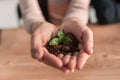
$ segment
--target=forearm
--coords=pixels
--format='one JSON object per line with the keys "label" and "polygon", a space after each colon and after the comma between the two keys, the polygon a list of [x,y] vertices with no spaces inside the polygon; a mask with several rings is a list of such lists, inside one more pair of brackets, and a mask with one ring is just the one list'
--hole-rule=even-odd
{"label": "forearm", "polygon": [[87,24],[89,16],[88,13],[89,15],[88,11],[89,13],[89,8],[90,0],[84,0],[86,1],[82,0],[71,0],[71,2],[68,10],[64,19],[65,20],[69,18],[73,18],[74,17],[78,18],[85,24]]}
{"label": "forearm", "polygon": [[34,28],[36,27],[33,27],[34,23],[40,24],[41,22],[45,22],[45,20],[41,11],[38,3],[37,0],[18,0],[20,1],[20,5],[22,13],[23,20],[26,28],[28,32],[31,32],[32,29],[31,28],[35,29]]}

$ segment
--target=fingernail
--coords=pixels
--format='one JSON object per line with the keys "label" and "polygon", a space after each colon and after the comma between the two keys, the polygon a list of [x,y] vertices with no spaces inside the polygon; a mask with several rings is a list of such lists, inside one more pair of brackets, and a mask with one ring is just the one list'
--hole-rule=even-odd
{"label": "fingernail", "polygon": [[84,65],[80,64],[82,65],[78,65],[77,68],[78,70],[82,70]]}
{"label": "fingernail", "polygon": [[90,52],[92,55],[93,51],[93,47],[90,47]]}
{"label": "fingernail", "polygon": [[40,55],[39,52],[36,52],[35,55],[36,59],[40,60],[38,59],[40,59]]}
{"label": "fingernail", "polygon": [[78,70],[82,70],[84,68],[80,66],[79,65]]}
{"label": "fingernail", "polygon": [[72,69],[71,72],[74,72],[74,69]]}
{"label": "fingernail", "polygon": [[70,70],[66,69],[68,70],[65,70],[65,73],[68,74],[70,73]]}

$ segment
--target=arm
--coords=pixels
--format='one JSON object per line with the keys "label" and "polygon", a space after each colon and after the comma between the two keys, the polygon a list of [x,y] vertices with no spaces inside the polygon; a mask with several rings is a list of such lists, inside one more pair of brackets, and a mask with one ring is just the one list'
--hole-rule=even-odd
{"label": "arm", "polygon": [[[69,71],[68,70],[72,72],[74,72],[74,70],[75,68],[80,69],[82,69],[86,63],[88,59],[93,53],[93,33],[90,28],[86,25],[88,21],[88,11],[90,0],[71,0],[71,2],[67,13],[61,26],[61,28],[62,28],[67,32],[71,33],[75,35],[79,42],[79,46],[80,52],[76,52],[73,54],[76,54],[70,57],[68,63],[67,61],[67,69],[66,67],[65,71]],[[66,66],[65,62],[66,64],[66,61],[64,61],[69,59],[66,57],[67,55],[65,55],[64,59],[63,64],[64,65]]]}
{"label": "arm", "polygon": [[38,26],[41,22],[45,22],[45,20],[41,11],[38,3],[37,0],[18,0],[20,1],[20,5],[22,13],[23,19],[25,26],[26,30],[30,33],[34,31],[37,27],[37,24]]}
{"label": "arm", "polygon": [[[20,0],[20,4],[23,16],[23,18],[27,31],[31,33],[30,31],[32,27],[32,32],[34,31],[34,33],[32,33],[31,37],[31,56],[36,59],[45,63],[46,64],[48,64],[54,66],[58,68],[61,68],[62,66],[62,61],[58,58],[52,54],[49,54],[49,53],[46,48],[45,45],[51,38],[51,36],[56,35],[57,29],[53,24],[46,22],[45,21],[45,20],[40,9],[39,8],[37,1],[38,0]],[[37,29],[35,31],[35,28],[39,28]]]}
{"label": "arm", "polygon": [[69,18],[75,17],[80,19],[84,24],[87,24],[88,20],[88,12],[90,1],[91,0],[71,0],[71,2],[68,10],[66,15],[64,19],[65,20]]}

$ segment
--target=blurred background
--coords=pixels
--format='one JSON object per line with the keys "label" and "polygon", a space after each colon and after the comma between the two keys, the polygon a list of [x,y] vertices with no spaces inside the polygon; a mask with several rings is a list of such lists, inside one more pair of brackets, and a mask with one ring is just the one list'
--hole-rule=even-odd
{"label": "blurred background", "polygon": [[[19,4],[19,0],[0,0],[0,29],[5,29],[9,28],[7,29],[12,28],[17,28],[21,26],[22,24],[23,26],[23,20],[22,22],[20,11]],[[91,6],[90,9],[90,21],[93,23],[97,22],[97,20],[94,8]]]}
{"label": "blurred background", "polygon": [[[92,23],[97,23],[97,22],[101,24],[109,24],[113,23],[120,22],[120,1],[118,0],[91,0],[91,2],[89,10],[89,22]],[[0,0],[0,29],[18,28],[19,27],[22,25],[23,25],[23,20],[22,22],[20,11],[19,4],[19,0]]]}
{"label": "blurred background", "polygon": [[19,13],[18,4],[19,0],[0,0],[0,29],[12,28],[16,28],[20,26],[20,22]]}
{"label": "blurred background", "polygon": [[[69,75],[62,74],[64,73],[59,70],[54,68],[46,65],[37,61],[32,59],[30,53],[30,36],[23,27],[24,26],[23,23],[22,18],[21,20],[20,10],[18,6],[19,2],[19,0],[0,0],[0,80],[56,80],[56,76],[57,76],[57,80],[120,80],[120,35],[119,37],[120,31],[120,23],[111,24],[105,25],[93,24],[89,24],[89,26],[92,30],[94,34],[94,43],[95,45],[94,50],[94,54],[88,61],[84,69],[80,71],[74,71],[76,72]],[[90,16],[90,22],[93,23],[97,23],[98,21],[95,9],[93,6],[90,6],[89,12]],[[120,4],[116,6],[116,11],[118,8],[118,15],[120,12]],[[119,22],[120,20],[120,16],[115,16],[115,19],[119,17]],[[111,1],[109,0],[98,0],[101,1]],[[112,11],[111,11],[106,15],[111,14]],[[106,5],[107,8],[111,7],[110,5],[108,6]],[[102,11],[103,14],[106,11]],[[120,2],[119,0],[115,0],[118,1]],[[114,8],[111,9],[115,10]]]}
{"label": "blurred background", "polygon": [[[2,34],[3,30],[10,29],[17,29],[24,26],[23,21],[21,17],[21,13],[19,5],[19,0],[0,0],[0,41],[1,43],[1,40],[3,43],[4,39],[2,40],[2,36],[4,36]],[[90,12],[90,22],[95,23],[97,22],[96,14],[95,10],[93,6],[90,6],[90,10],[89,8]]]}

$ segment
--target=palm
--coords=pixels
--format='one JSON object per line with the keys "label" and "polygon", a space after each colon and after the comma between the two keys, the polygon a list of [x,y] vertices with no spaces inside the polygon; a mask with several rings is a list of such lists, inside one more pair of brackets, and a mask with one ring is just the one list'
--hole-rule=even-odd
{"label": "palm", "polygon": [[[89,50],[89,46],[91,46],[92,45],[93,47],[93,39],[92,41],[93,38],[91,30],[86,26],[78,20],[74,19],[76,20],[70,21],[69,20],[63,23],[61,27],[64,28],[65,31],[68,32],[69,32],[75,35],[79,42],[79,44],[80,52],[73,53],[76,55],[74,55],[69,57],[69,58],[65,56],[69,56],[67,55],[65,55],[64,58],[63,63],[66,63],[64,65],[68,64],[67,65],[66,71],[67,69],[71,69],[69,70],[74,71],[74,68],[77,67],[79,69],[83,68],[83,67],[90,55],[87,55],[91,53]],[[67,59],[67,64],[66,62]]]}
{"label": "palm", "polygon": [[45,46],[46,46],[47,42],[52,38],[50,37],[54,37],[57,33],[57,28],[53,25],[49,23],[46,24],[42,25],[41,26],[41,27],[35,31],[34,36],[33,34],[34,38],[33,36],[33,42],[32,47],[33,45],[35,50],[36,49],[40,54],[40,58],[38,59],[45,63],[49,65],[56,66],[54,67],[61,68],[62,66],[62,62],[59,58],[54,55],[49,53]]}

